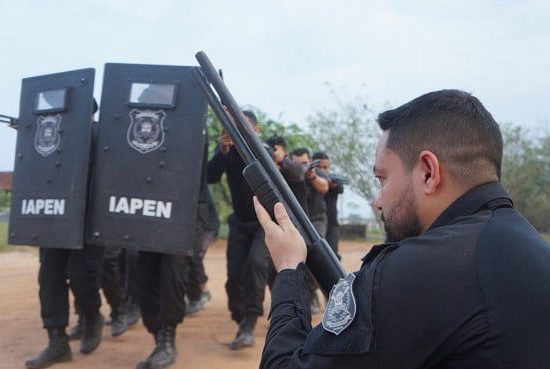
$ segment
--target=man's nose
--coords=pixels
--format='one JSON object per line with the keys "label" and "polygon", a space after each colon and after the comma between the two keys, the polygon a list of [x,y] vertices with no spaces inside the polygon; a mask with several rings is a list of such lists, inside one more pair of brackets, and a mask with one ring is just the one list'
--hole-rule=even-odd
{"label": "man's nose", "polygon": [[374,206],[380,211],[382,211],[382,204],[380,191],[375,198],[374,201]]}

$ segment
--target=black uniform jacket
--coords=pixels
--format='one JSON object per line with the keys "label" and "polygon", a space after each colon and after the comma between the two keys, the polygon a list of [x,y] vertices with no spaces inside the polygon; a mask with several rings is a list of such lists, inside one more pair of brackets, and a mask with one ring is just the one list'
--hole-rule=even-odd
{"label": "black uniform jacket", "polygon": [[428,231],[418,237],[408,238],[401,242],[376,246],[367,254],[353,284],[353,290],[357,308],[351,324],[338,335],[328,332],[320,325],[312,329],[310,323],[310,298],[305,266],[301,263],[297,270],[283,270],[278,274],[272,293],[271,323],[262,357],[260,368],[368,368],[403,369],[407,368],[484,369],[502,368],[527,369],[550,369],[550,247],[530,224],[513,208],[510,198],[498,183],[489,183],[475,188],[463,195],[441,214]]}
{"label": "black uniform jacket", "polygon": [[[253,193],[245,178],[243,177],[242,172],[246,165],[234,147],[230,148],[229,152],[225,155],[222,154],[218,145],[212,157],[208,162],[207,177],[208,184],[216,183],[220,181],[224,171],[227,176],[227,181],[229,186],[234,213],[238,220],[247,222],[252,221],[257,221],[257,219],[253,204]],[[304,170],[301,164],[292,162],[289,158],[285,158],[282,164],[281,173],[288,182],[304,182]]]}

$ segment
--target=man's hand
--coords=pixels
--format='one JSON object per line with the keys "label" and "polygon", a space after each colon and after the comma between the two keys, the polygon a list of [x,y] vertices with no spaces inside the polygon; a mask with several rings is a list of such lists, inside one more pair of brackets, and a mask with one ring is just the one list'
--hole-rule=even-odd
{"label": "man's hand", "polygon": [[233,142],[231,138],[228,134],[222,134],[219,141],[220,143],[220,150],[223,155],[227,155],[229,152],[232,145],[233,147]]}
{"label": "man's hand", "polygon": [[305,173],[305,177],[309,180],[311,181],[316,179],[317,176],[314,170],[312,169],[307,169]]}
{"label": "man's hand", "polygon": [[305,243],[302,237],[291,221],[283,205],[279,202],[275,204],[274,212],[277,223],[273,222],[267,212],[260,203],[256,197],[254,197],[254,205],[257,217],[265,232],[265,241],[277,272],[286,269],[296,269],[298,264],[305,261],[307,256],[307,251]]}

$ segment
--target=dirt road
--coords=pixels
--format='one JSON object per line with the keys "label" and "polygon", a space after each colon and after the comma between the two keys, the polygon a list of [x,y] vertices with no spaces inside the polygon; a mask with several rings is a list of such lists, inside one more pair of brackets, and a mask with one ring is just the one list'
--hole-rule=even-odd
{"label": "dirt road", "polygon": [[[176,341],[179,353],[177,363],[170,368],[196,369],[200,368],[215,369],[238,369],[257,368],[268,325],[265,315],[259,322],[256,331],[256,344],[255,348],[238,351],[231,351],[225,346],[234,336],[237,326],[230,320],[224,287],[226,273],[225,268],[225,242],[219,241],[209,249],[205,259],[205,265],[210,278],[209,285],[213,298],[201,312],[186,318],[178,328]],[[0,254],[0,369],[24,368],[24,361],[41,350],[47,342],[46,332],[41,327],[39,308],[37,279],[38,263],[38,254],[35,248],[16,248],[18,249]],[[79,352],[79,342],[72,342],[73,362],[57,365],[53,368],[66,369],[124,369],[135,368],[136,364],[150,353],[153,347],[153,340],[140,323],[118,338],[110,338],[110,328],[105,326],[101,346],[91,355],[84,355]],[[360,264],[360,259],[371,246],[365,243],[343,243],[341,247],[344,264],[348,270],[356,270]],[[109,307],[104,303],[101,311],[108,317]],[[269,309],[269,297],[266,293],[265,309],[266,315]],[[318,314],[313,319],[315,323],[321,319],[322,315]],[[76,317],[71,314],[71,327],[74,323]]]}

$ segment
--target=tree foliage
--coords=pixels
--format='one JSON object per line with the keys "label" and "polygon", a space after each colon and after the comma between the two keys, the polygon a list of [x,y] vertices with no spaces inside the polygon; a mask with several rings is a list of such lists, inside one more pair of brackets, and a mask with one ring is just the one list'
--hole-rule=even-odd
{"label": "tree foliage", "polygon": [[374,207],[374,201],[378,191],[378,184],[373,175],[373,168],[377,142],[380,136],[380,130],[377,126],[373,112],[368,105],[365,97],[359,96],[351,98],[342,98],[338,92],[332,89],[335,106],[316,113],[309,118],[309,128],[312,136],[316,138],[321,149],[327,153],[331,160],[332,171],[340,173],[349,178],[351,189],[366,200],[371,206],[374,214],[379,214]]}
{"label": "tree foliage", "polygon": [[0,191],[0,212],[3,211],[8,210],[10,206],[11,202],[11,192],[7,191]]}
{"label": "tree foliage", "polygon": [[516,208],[541,232],[550,232],[550,134],[544,133],[537,138],[532,138],[527,130],[521,127],[510,124],[501,125],[504,141],[504,151],[502,177],[502,183],[512,197]]}

